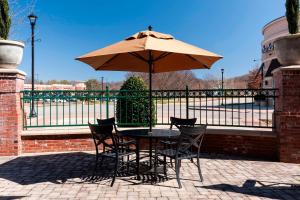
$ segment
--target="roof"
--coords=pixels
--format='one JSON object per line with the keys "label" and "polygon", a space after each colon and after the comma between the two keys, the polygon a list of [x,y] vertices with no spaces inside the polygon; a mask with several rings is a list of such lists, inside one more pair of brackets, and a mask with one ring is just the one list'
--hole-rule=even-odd
{"label": "roof", "polygon": [[272,76],[272,71],[282,66],[277,59],[273,59],[271,62],[265,75],[265,77],[272,77],[273,75]]}
{"label": "roof", "polygon": [[262,30],[264,30],[261,32],[265,32],[263,31],[269,26],[275,22],[276,22],[283,19],[284,18],[286,17],[284,16],[280,16],[282,17],[279,17],[269,22],[265,25],[264,26]]}

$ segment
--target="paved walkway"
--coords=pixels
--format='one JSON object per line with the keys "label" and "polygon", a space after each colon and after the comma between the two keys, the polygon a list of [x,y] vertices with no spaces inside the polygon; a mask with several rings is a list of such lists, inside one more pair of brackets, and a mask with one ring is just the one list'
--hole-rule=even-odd
{"label": "paved walkway", "polygon": [[117,178],[116,182],[113,187],[109,186],[110,182],[110,178],[104,177],[92,182],[90,178],[93,166],[94,154],[82,153],[73,153],[40,155],[10,158],[0,158],[0,200],[7,199],[131,199],[169,199],[173,200],[180,199],[232,199],[236,200],[241,199],[300,199],[300,165],[270,162],[254,161],[235,159],[231,157],[213,156],[206,156],[201,159],[202,163],[202,168],[205,181],[200,184],[196,166],[189,162],[184,162],[182,166],[182,178],[183,188],[178,190],[174,174],[170,171],[170,179],[164,182],[164,180],[156,185],[152,185],[145,183],[141,184],[132,177],[127,177]]}

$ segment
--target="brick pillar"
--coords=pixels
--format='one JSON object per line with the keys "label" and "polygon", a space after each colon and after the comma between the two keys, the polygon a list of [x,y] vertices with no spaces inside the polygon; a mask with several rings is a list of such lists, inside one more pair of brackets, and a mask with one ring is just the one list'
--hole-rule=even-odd
{"label": "brick pillar", "polygon": [[275,108],[276,126],[276,131],[278,136],[279,152],[279,157],[280,161],[285,162],[300,163],[300,66],[289,66],[275,70],[273,74],[274,75],[275,87],[279,89],[279,96],[276,102]]}
{"label": "brick pillar", "polygon": [[24,86],[25,73],[19,70],[15,69],[0,69],[0,156],[5,156],[18,155],[21,149],[19,146],[21,145],[20,138],[20,133],[22,130],[22,112],[20,96],[20,92]]}

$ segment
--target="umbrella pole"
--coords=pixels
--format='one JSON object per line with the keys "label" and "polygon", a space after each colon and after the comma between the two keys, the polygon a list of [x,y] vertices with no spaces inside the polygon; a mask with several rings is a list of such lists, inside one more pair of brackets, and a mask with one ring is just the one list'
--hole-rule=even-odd
{"label": "umbrella pole", "polygon": [[149,116],[150,114],[149,123],[149,131],[152,132],[152,75],[153,63],[152,54],[150,50],[149,53],[149,62],[148,60],[149,68]]}

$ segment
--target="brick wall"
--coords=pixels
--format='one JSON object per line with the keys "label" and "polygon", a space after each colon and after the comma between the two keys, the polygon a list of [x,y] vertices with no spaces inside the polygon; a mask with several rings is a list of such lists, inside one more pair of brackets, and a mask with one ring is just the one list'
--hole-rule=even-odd
{"label": "brick wall", "polygon": [[[202,152],[244,156],[251,158],[258,158],[268,160],[278,160],[277,145],[277,140],[274,134],[264,136],[260,134],[248,134],[254,131],[243,132],[229,129],[225,131],[215,129],[212,133],[208,133],[205,137],[203,145]],[[26,135],[26,133],[22,134],[22,153],[56,152],[69,151],[95,151],[94,145],[90,136],[88,133],[82,134],[49,135]],[[141,140],[141,147],[143,149],[148,148],[148,140]]]}
{"label": "brick wall", "polygon": [[95,149],[94,144],[90,135],[86,134],[67,134],[65,135],[49,135],[41,136],[43,135],[37,136],[21,136],[22,142],[22,153],[30,153],[49,152],[53,152],[74,151],[90,151]]}
{"label": "brick wall", "polygon": [[222,154],[230,155],[243,156],[250,158],[256,158],[260,159],[276,161],[278,160],[277,139],[276,137],[255,136],[237,135],[207,134],[204,139],[202,148],[202,152]]}
{"label": "brick wall", "polygon": [[20,133],[22,129],[22,111],[21,106],[20,95],[19,91],[23,89],[23,86],[25,75],[21,72],[17,70],[5,70],[1,69],[0,72],[0,156],[18,155],[19,149]]}
{"label": "brick wall", "polygon": [[276,118],[276,131],[278,135],[279,143],[279,153],[280,161],[287,162],[300,163],[300,66],[291,66],[289,67],[285,67],[275,71],[274,73],[275,87],[279,89],[279,96],[275,106],[276,108],[275,114]]}

